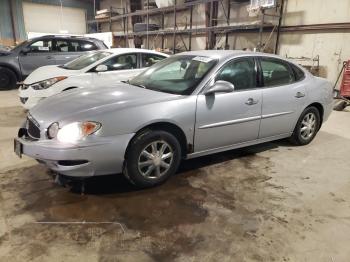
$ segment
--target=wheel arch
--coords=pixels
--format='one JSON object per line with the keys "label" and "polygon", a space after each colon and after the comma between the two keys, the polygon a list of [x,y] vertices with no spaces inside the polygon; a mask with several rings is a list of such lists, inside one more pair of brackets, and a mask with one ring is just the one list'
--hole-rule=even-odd
{"label": "wheel arch", "polygon": [[318,112],[319,110],[320,118],[320,129],[321,127],[323,122],[324,114],[324,108],[322,104],[318,102],[313,102],[315,103],[312,103],[305,108],[313,107],[317,108]]}
{"label": "wheel arch", "polygon": [[128,144],[127,148],[125,152],[125,156],[127,154],[129,147],[134,138],[138,136],[138,135],[146,130],[160,130],[168,132],[173,135],[177,138],[180,144],[181,148],[182,157],[184,157],[190,152],[194,149],[192,145],[187,143],[187,139],[185,134],[183,130],[177,125],[173,123],[165,121],[159,121],[161,122],[156,122],[148,124],[139,129],[135,134],[130,140]]}
{"label": "wheel arch", "polygon": [[79,88],[75,86],[73,87],[69,87],[62,90],[62,92],[74,89],[75,89]]}
{"label": "wheel arch", "polygon": [[8,64],[4,64],[0,63],[0,68],[5,68],[14,72],[17,78],[17,82],[18,81],[22,80],[21,74],[19,70],[12,66]]}

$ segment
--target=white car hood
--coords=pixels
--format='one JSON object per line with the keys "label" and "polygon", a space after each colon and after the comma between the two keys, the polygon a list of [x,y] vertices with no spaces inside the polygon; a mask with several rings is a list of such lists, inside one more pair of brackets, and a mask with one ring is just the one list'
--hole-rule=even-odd
{"label": "white car hood", "polygon": [[59,67],[61,66],[55,65],[51,65],[47,66],[44,66],[39,68],[35,70],[24,80],[24,84],[31,84],[45,80],[55,77],[62,76],[66,76],[77,75],[82,73],[81,70],[69,70]]}

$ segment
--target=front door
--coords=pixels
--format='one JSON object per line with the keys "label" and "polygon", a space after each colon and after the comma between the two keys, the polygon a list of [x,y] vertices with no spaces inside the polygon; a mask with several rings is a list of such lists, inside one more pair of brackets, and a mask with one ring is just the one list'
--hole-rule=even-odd
{"label": "front door", "polygon": [[263,138],[287,134],[292,132],[301,113],[306,103],[306,88],[303,81],[296,81],[295,76],[292,69],[292,65],[282,60],[273,58],[260,58],[263,83],[264,83],[263,94],[263,98],[262,117],[259,138]]}
{"label": "front door", "polygon": [[257,73],[255,61],[254,57],[248,57],[233,60],[224,65],[217,75],[214,81],[221,80],[231,82],[235,88],[234,92],[209,95],[199,94],[197,100],[197,106],[195,130],[195,152],[203,151],[232,145],[254,140],[258,138],[262,103],[262,93],[261,89],[257,87]]}
{"label": "front door", "polygon": [[27,46],[29,48],[29,52],[25,54],[20,52],[19,57],[19,61],[21,68],[22,74],[27,77],[31,72],[40,67],[47,65],[55,65],[56,63],[53,53],[53,44],[51,39],[42,40],[36,41]]}

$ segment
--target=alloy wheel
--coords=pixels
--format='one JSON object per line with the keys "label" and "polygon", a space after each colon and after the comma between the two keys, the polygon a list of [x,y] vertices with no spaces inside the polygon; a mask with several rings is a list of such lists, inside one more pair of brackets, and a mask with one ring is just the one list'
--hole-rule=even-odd
{"label": "alloy wheel", "polygon": [[157,140],[147,145],[141,152],[138,161],[138,170],[142,176],[148,179],[157,179],[166,174],[171,167],[173,161],[174,153],[172,147],[168,143],[163,140]]}
{"label": "alloy wheel", "polygon": [[314,134],[316,130],[316,117],[314,113],[310,112],[305,115],[301,123],[300,132],[301,137],[305,140],[307,140],[311,138]]}

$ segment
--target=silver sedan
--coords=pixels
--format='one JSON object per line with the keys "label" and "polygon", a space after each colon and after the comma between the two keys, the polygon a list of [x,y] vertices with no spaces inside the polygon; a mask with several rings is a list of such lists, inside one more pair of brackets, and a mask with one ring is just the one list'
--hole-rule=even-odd
{"label": "silver sedan", "polygon": [[69,176],[85,177],[115,173],[123,173],[134,184],[141,187],[153,186],[163,182],[176,172],[181,159],[187,159],[288,137],[293,144],[304,145],[312,141],[323,123],[330,115],[332,108],[332,85],[324,79],[315,77],[298,65],[274,55],[239,51],[193,51],[179,54],[159,62],[130,81],[100,88],[91,88],[63,93],[44,100],[30,111],[15,140],[15,150],[19,156],[23,154],[36,159],[58,173]]}

